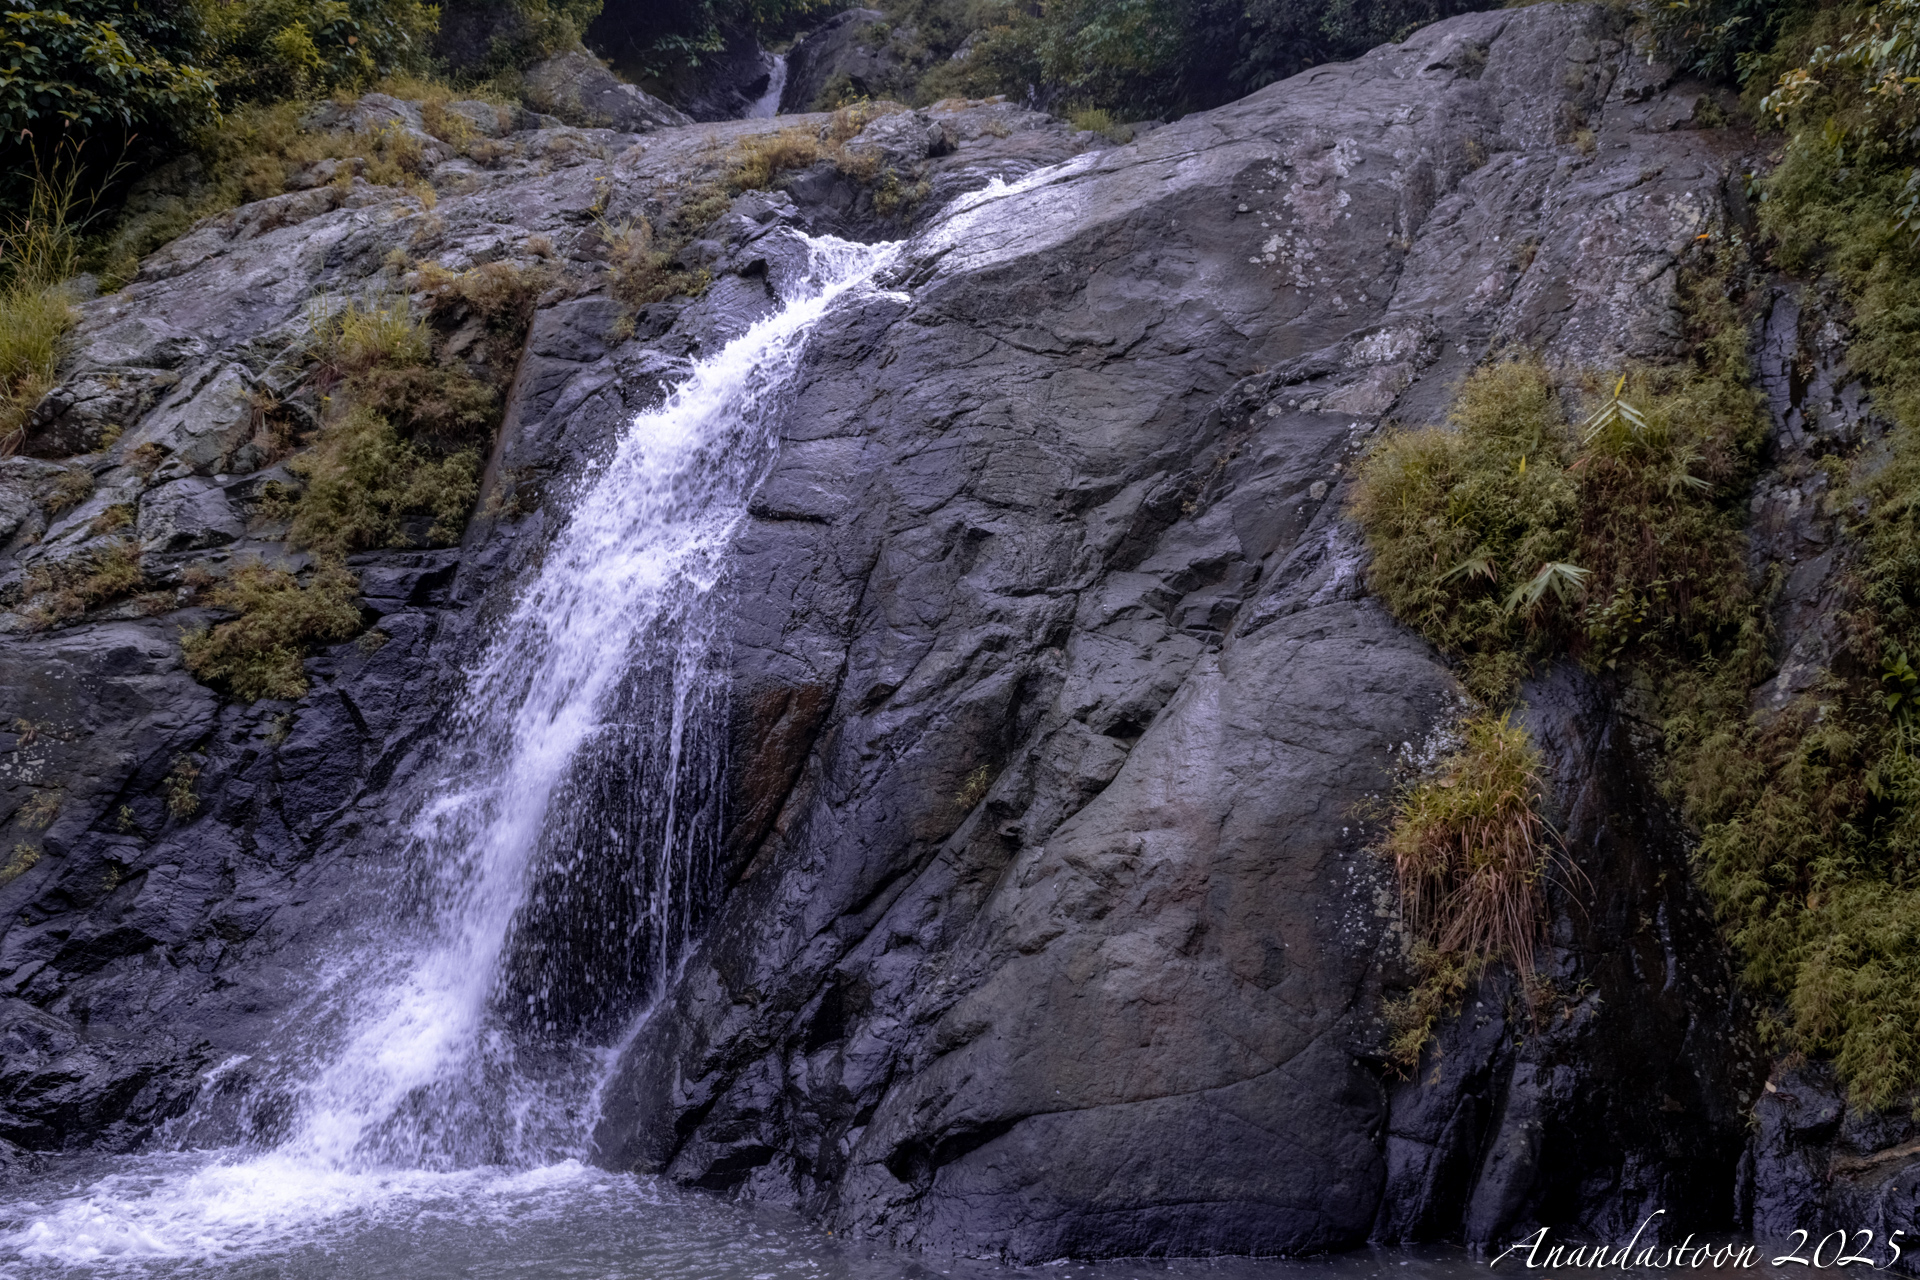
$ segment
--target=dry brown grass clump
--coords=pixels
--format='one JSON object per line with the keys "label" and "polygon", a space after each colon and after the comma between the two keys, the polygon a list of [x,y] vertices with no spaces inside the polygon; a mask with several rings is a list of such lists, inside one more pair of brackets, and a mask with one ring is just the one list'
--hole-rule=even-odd
{"label": "dry brown grass clump", "polygon": [[[463,307],[470,308],[491,327],[520,329],[530,322],[537,299],[553,280],[550,271],[538,266],[528,267],[505,261],[487,263],[458,274],[431,262],[421,266],[419,284],[436,316],[446,317]],[[553,252],[549,241],[546,251]]]}
{"label": "dry brown grass clump", "polygon": [[877,157],[849,152],[846,145],[875,120],[909,109],[898,102],[862,102],[840,108],[824,126],[796,126],[742,139],[730,154],[725,185],[731,193],[770,188],[782,174],[807,168],[822,160],[830,160],[843,172],[861,181],[872,181],[879,170]]}
{"label": "dry brown grass clump", "polygon": [[637,218],[612,227],[601,223],[600,234],[607,251],[611,293],[620,301],[637,308],[680,294],[699,296],[711,281],[710,273],[676,268],[669,248],[677,250],[688,238],[684,235],[674,237],[669,247],[656,247],[655,230],[646,218]]}
{"label": "dry brown grass clump", "polygon": [[129,595],[142,585],[144,577],[138,544],[131,540],[120,540],[88,553],[57,564],[41,564],[28,569],[23,593],[24,615],[30,626],[41,629],[74,619],[107,602]]}
{"label": "dry brown grass clump", "polygon": [[1546,917],[1543,883],[1557,840],[1539,811],[1544,796],[1539,757],[1525,729],[1504,715],[1478,714],[1462,723],[1463,745],[1443,760],[1435,774],[1404,789],[1395,804],[1382,851],[1393,860],[1402,897],[1403,919],[1415,938],[1413,962],[1420,981],[1403,999],[1389,1002],[1385,1013],[1394,1033],[1387,1056],[1404,1071],[1413,1069],[1438,1020],[1456,1013],[1467,986],[1492,962],[1511,963],[1530,999],[1535,987],[1535,947]]}
{"label": "dry brown grass clump", "polygon": [[1444,760],[1438,775],[1409,787],[1400,798],[1384,847],[1395,863],[1408,927],[1440,951],[1510,961],[1522,975],[1533,972],[1535,942],[1546,914],[1541,886],[1554,839],[1539,811],[1543,793],[1538,753],[1525,729],[1507,717],[1480,714],[1463,723],[1464,745]]}

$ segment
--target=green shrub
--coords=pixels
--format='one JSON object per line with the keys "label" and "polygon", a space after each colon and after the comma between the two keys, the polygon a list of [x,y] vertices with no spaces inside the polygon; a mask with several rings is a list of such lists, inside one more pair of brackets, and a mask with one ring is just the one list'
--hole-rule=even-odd
{"label": "green shrub", "polygon": [[1415,941],[1411,960],[1417,983],[1405,995],[1384,1001],[1383,1013],[1391,1033],[1387,1047],[1387,1060],[1403,1078],[1412,1073],[1440,1021],[1459,1014],[1467,987],[1480,976],[1485,963],[1459,953],[1437,951],[1427,942]]}
{"label": "green shrub", "polygon": [[133,278],[141,258],[190,229],[196,222],[239,205],[285,193],[291,178],[322,160],[339,160],[347,170],[334,181],[351,180],[354,171],[372,185],[408,188],[417,194],[432,190],[424,181],[429,168],[417,139],[392,127],[359,131],[314,131],[302,123],[312,104],[288,101],[268,104],[244,103],[227,111],[217,123],[196,131],[191,140],[192,177],[170,193],[145,196],[139,209],[126,214],[93,251],[108,286]]}
{"label": "green shrub", "polygon": [[1468,690],[1489,706],[1506,705],[1527,669],[1563,651],[1600,666],[1627,658],[1697,660],[1723,653],[1751,625],[1755,603],[1744,569],[1744,497],[1764,429],[1758,397],[1745,382],[1744,330],[1726,299],[1727,262],[1715,261],[1687,289],[1686,305],[1694,320],[1694,359],[1680,367],[1635,369],[1610,385],[1589,383],[1589,411],[1578,425],[1568,422],[1551,376],[1531,358],[1506,359],[1473,372],[1459,392],[1447,427],[1390,433],[1360,466],[1354,509],[1374,555],[1369,581],[1395,615],[1462,660]]}
{"label": "green shrub", "polygon": [[404,425],[409,438],[444,450],[486,446],[491,428],[499,416],[499,397],[493,388],[459,369],[442,366],[417,365],[394,368],[372,368],[353,380],[348,393],[355,406]]}
{"label": "green shrub", "polygon": [[1354,509],[1373,553],[1370,583],[1394,614],[1446,651],[1466,657],[1465,680],[1475,695],[1491,705],[1509,700],[1526,663],[1554,651],[1572,623],[1566,605],[1522,611],[1505,607],[1513,587],[1535,578],[1546,565],[1569,562],[1575,554],[1579,483],[1565,468],[1572,445],[1552,382],[1543,366],[1533,359],[1510,359],[1476,370],[1459,392],[1448,426],[1389,433],[1361,464]]}
{"label": "green shrub", "polygon": [[602,0],[447,0],[442,6],[442,25],[458,31],[483,30],[486,34],[485,50],[463,48],[453,60],[453,74],[464,85],[492,80],[495,84],[510,81],[519,70],[556,53],[579,47],[586,30],[601,13]]}
{"label": "green shrub", "polygon": [[530,322],[536,301],[553,280],[550,271],[541,267],[524,267],[513,262],[496,261],[456,274],[430,263],[421,269],[419,283],[435,315],[450,316],[462,307],[471,309],[492,328],[520,331]]}
{"label": "green shrub", "polygon": [[1113,143],[1122,144],[1131,141],[1134,134],[1133,127],[1116,122],[1111,112],[1104,108],[1091,108],[1069,112],[1068,121],[1074,129],[1096,133]]}
{"label": "green shrub", "polygon": [[211,604],[238,613],[238,618],[183,634],[181,644],[187,670],[202,681],[223,686],[235,696],[250,701],[262,698],[298,699],[308,691],[302,663],[313,643],[348,639],[361,628],[361,615],[353,600],[359,584],[352,574],[338,564],[321,564],[304,588],[293,574],[255,562],[241,566],[210,592]]}
{"label": "green shrub", "polygon": [[353,299],[333,312],[318,304],[308,313],[308,351],[334,376],[360,374],[379,366],[408,366],[422,364],[431,356],[431,336],[424,322],[413,317],[405,296],[382,299],[371,303]]}
{"label": "green shrub", "polygon": [[[1820,463],[1839,482],[1830,500],[1852,549],[1831,666],[1785,710],[1754,716],[1750,690],[1767,673],[1769,643],[1759,594],[1747,578],[1740,506],[1752,474],[1761,424],[1743,360],[1747,329],[1728,302],[1737,263],[1695,272],[1685,295],[1696,358],[1681,369],[1635,371],[1611,396],[1589,387],[1590,412],[1580,428],[1562,425],[1557,463],[1576,486],[1570,521],[1544,520],[1494,467],[1515,464],[1464,411],[1456,411],[1457,440],[1421,433],[1389,439],[1362,470],[1361,515],[1377,554],[1376,581],[1392,608],[1475,668],[1505,655],[1516,667],[1565,651],[1595,665],[1631,665],[1665,736],[1664,788],[1700,830],[1699,867],[1752,987],[1777,998],[1761,1022],[1772,1046],[1830,1058],[1858,1104],[1880,1108],[1911,1097],[1920,1081],[1920,735],[1920,527],[1920,260],[1910,225],[1914,197],[1911,88],[1892,93],[1885,71],[1908,68],[1914,5],[1902,4],[1809,11],[1787,23],[1771,52],[1748,51],[1743,66],[1773,82],[1767,105],[1790,132],[1779,167],[1763,182],[1760,221],[1775,266],[1832,281],[1851,314],[1850,361],[1872,384],[1876,409],[1894,423],[1883,444]],[[1588,570],[1584,598],[1521,630],[1497,624],[1488,606],[1498,586],[1486,580],[1477,599],[1453,585],[1487,571],[1510,580],[1527,568],[1504,550],[1524,538],[1563,538],[1569,562]],[[1490,521],[1476,495],[1486,491],[1516,524],[1478,557],[1458,549]],[[1705,62],[1728,32],[1693,33]],[[1409,1037],[1436,1002],[1405,1009]],[[1458,552],[1469,571],[1450,579],[1441,560]],[[1500,681],[1480,678],[1483,697]]]}
{"label": "green shrub", "polygon": [[132,134],[174,143],[218,114],[213,78],[197,63],[206,46],[198,8],[184,0],[124,4],[123,0],[18,0],[0,12],[0,181],[0,195],[17,196],[16,178],[36,171],[35,157],[48,162],[64,143],[83,138],[93,146],[89,159],[109,167]]}
{"label": "green shrub", "polygon": [[356,407],[324,431],[318,446],[289,465],[307,480],[289,531],[292,541],[328,555],[340,555],[381,546],[409,545],[405,527],[409,516],[432,515],[428,541],[443,544],[457,541],[477,497],[481,458],[473,449],[438,458],[404,438],[387,419],[364,407]]}
{"label": "green shrub", "polygon": [[269,102],[365,88],[384,75],[427,68],[430,42],[439,22],[438,8],[415,0],[255,0],[247,4],[205,3],[200,9],[211,51],[207,63],[226,103]]}
{"label": "green shrub", "polygon": [[729,33],[752,28],[773,39],[792,32],[811,15],[831,8],[826,0],[680,0],[676,3],[619,6],[593,20],[590,30],[593,45],[610,53],[625,72],[640,78],[672,77],[696,68],[726,48]]}
{"label": "green shrub", "polygon": [[[332,557],[376,547],[411,544],[406,527],[413,517],[430,516],[429,542],[456,542],[477,497],[483,450],[499,413],[497,391],[459,367],[432,363],[433,334],[425,320],[413,317],[404,296],[373,303],[354,302],[332,313],[314,312],[309,346],[324,378],[337,380],[329,400],[328,421],[314,447],[288,464],[307,484],[292,506],[290,536],[294,542]],[[473,273],[439,280],[425,272],[431,306],[470,295],[518,337],[529,311],[527,290],[505,273]]]}
{"label": "green shrub", "polygon": [[[1446,427],[1389,433],[1359,466],[1354,509],[1373,554],[1371,583],[1392,612],[1460,661],[1463,684],[1487,708],[1507,707],[1526,673],[1564,654],[1597,669],[1631,667],[1664,725],[1676,800],[1701,778],[1750,779],[1748,691],[1767,666],[1765,624],[1746,566],[1745,499],[1766,424],[1745,368],[1746,325],[1735,308],[1741,258],[1737,243],[1695,260],[1682,282],[1689,359],[1561,385],[1537,359],[1509,357],[1477,370],[1460,387]],[[1530,968],[1548,840],[1539,822],[1537,764],[1523,732],[1489,710],[1467,719],[1464,745],[1433,778],[1402,792],[1391,812],[1384,847],[1393,857],[1417,943],[1417,988],[1388,1008],[1395,1064],[1409,1070],[1437,1019],[1456,1007],[1465,983],[1492,960],[1514,962],[1530,1005],[1540,996]],[[1702,822],[1707,810],[1695,799],[1688,812]]]}

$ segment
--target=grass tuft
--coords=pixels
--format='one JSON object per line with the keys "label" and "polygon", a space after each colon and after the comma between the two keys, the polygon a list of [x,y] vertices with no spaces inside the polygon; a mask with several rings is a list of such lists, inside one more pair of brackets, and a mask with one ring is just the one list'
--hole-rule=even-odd
{"label": "grass tuft", "polygon": [[24,614],[30,627],[42,629],[73,620],[101,605],[133,593],[145,582],[138,544],[130,540],[121,540],[57,564],[37,564],[27,570],[22,601]]}
{"label": "grass tuft", "polygon": [[237,568],[230,577],[211,589],[210,602],[240,615],[232,620],[183,634],[182,649],[187,669],[200,680],[222,686],[247,702],[262,698],[299,699],[309,690],[302,663],[313,643],[349,639],[363,625],[359,609],[352,603],[359,584],[352,574],[338,565],[321,565],[304,588],[293,574],[255,562]]}
{"label": "grass tuft", "polygon": [[1436,951],[1467,956],[1476,962],[1507,960],[1523,975],[1534,970],[1534,946],[1545,915],[1541,884],[1554,838],[1538,811],[1543,796],[1538,756],[1527,732],[1505,715],[1481,714],[1463,722],[1464,745],[1442,761],[1436,775],[1407,787],[1398,799],[1383,849],[1394,861],[1403,901],[1403,916],[1412,932]]}
{"label": "grass tuft", "polygon": [[78,317],[61,285],[75,273],[78,256],[75,224],[84,201],[78,188],[83,169],[75,155],[70,163],[34,172],[25,208],[0,216],[0,457],[14,453],[24,440],[29,416],[42,397],[54,386],[56,367],[64,337]]}
{"label": "grass tuft", "polygon": [[10,858],[4,866],[0,866],[0,885],[7,883],[23,874],[38,862],[42,852],[38,847],[24,843],[15,843]]}
{"label": "grass tuft", "polygon": [[51,825],[58,813],[63,800],[63,792],[57,788],[36,792],[21,808],[15,816],[20,825],[29,830],[42,830]]}
{"label": "grass tuft", "polygon": [[174,760],[164,781],[167,811],[176,818],[188,817],[198,810],[200,803],[195,784],[201,772],[199,765],[190,756],[178,755]]}

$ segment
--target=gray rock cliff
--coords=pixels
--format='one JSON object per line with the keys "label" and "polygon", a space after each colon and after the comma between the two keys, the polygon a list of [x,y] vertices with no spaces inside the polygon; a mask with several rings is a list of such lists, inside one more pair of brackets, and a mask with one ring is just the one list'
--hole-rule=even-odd
{"label": "gray rock cliff", "polygon": [[[34,1150],[259,1135],[203,1073],[265,1038],[316,957],[391,872],[382,857],[468,660],[561,514],[578,470],[687,367],[772,307],[792,229],[904,241],[885,296],[835,314],[812,336],[731,580],[728,860],[700,943],[617,1067],[596,1138],[601,1161],[812,1212],[839,1230],[927,1248],[1015,1257],[1316,1251],[1376,1240],[1502,1240],[1541,1222],[1629,1230],[1650,1207],[1717,1229],[1807,1185],[1801,1127],[1779,1127],[1729,961],[1688,874],[1685,833],[1650,785],[1654,743],[1626,690],[1568,668],[1537,673],[1524,712],[1551,765],[1556,818],[1585,882],[1555,887],[1547,964],[1565,1002],[1533,1023],[1498,974],[1485,979],[1417,1077],[1394,1077],[1380,1002],[1410,982],[1391,878],[1370,845],[1369,804],[1441,740],[1461,705],[1448,665],[1365,593],[1365,553],[1343,512],[1349,468],[1384,422],[1438,420],[1459,378],[1491,352],[1519,343],[1568,372],[1671,357],[1680,335],[1675,287],[1697,244],[1740,229],[1753,140],[1715,127],[1709,92],[1637,57],[1603,8],[1542,5],[1460,17],[1111,148],[1008,104],[949,105],[876,119],[846,149],[924,195],[902,206],[824,162],[741,197],[682,255],[714,280],[703,296],[626,309],[612,297],[601,225],[656,215],[736,141],[823,117],[699,124],[603,113],[614,129],[496,119],[491,161],[434,152],[435,205],[339,174],[208,221],[148,260],[126,290],[91,302],[25,456],[0,461],[0,604],[17,605],[29,573],[99,549],[107,510],[129,506],[150,589],[48,632],[11,612],[0,640],[6,840],[37,852],[0,878],[0,1139]],[[297,703],[225,704],[181,667],[189,566],[256,555],[304,572],[264,494],[289,477],[251,452],[255,391],[295,404],[308,300],[404,289],[395,249],[452,270],[503,261],[551,270],[516,362],[480,508],[460,546],[356,556],[364,612],[386,643],[337,645],[307,662],[313,690]],[[1796,557],[1825,534],[1785,512],[1800,400],[1780,396],[1781,460],[1756,493],[1757,558]],[[1758,335],[1760,375],[1799,359],[1799,310]],[[1811,619],[1825,579],[1813,573],[1794,599]],[[186,759],[196,805],[168,804]]]}
{"label": "gray rock cliff", "polygon": [[1677,337],[1674,284],[1695,238],[1729,231],[1741,139],[1681,128],[1701,94],[1635,65],[1598,11],[1557,7],[1455,18],[1349,65],[1323,68],[951,210],[908,243],[902,276],[912,300],[851,317],[817,345],[754,531],[742,540],[735,693],[744,715],[739,779],[775,788],[738,801],[767,824],[735,832],[740,877],[672,1000],[636,1042],[602,1132],[608,1159],[803,1206],[843,1229],[934,1248],[1014,1256],[1300,1251],[1446,1234],[1490,1241],[1538,1219],[1612,1227],[1653,1202],[1729,1220],[1744,1106],[1759,1083],[1672,817],[1647,804],[1621,715],[1571,672],[1548,676],[1531,693],[1539,735],[1553,746],[1576,857],[1602,895],[1555,926],[1555,978],[1591,992],[1544,1036],[1511,1025],[1506,992],[1483,991],[1429,1078],[1394,1085],[1382,1067],[1381,987],[1402,981],[1392,901],[1362,808],[1454,713],[1447,668],[1364,595],[1364,554],[1340,513],[1347,467],[1383,419],[1437,417],[1463,372],[1505,343],[1537,347],[1568,370],[1665,356]]}

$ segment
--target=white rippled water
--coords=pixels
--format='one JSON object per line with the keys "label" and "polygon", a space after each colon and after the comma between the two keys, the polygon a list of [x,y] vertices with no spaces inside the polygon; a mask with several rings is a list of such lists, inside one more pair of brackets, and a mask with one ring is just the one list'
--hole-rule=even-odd
{"label": "white rippled water", "polygon": [[[775,406],[814,325],[843,297],[864,287],[893,249],[823,238],[807,241],[813,272],[783,307],[695,368],[658,409],[639,415],[582,494],[486,656],[471,673],[449,779],[416,824],[416,859],[428,868],[429,925],[422,936],[372,962],[390,970],[383,984],[355,986],[344,1039],[299,1072],[300,1122],[282,1148],[329,1166],[457,1167],[479,1159],[520,1163],[579,1153],[589,1084],[607,1065],[606,1045],[579,1044],[544,1014],[553,968],[587,975],[639,1002],[656,994],[690,928],[706,857],[718,835],[716,742],[694,738],[711,726],[719,698],[714,601],[729,545],[775,447]],[[503,992],[503,963],[516,930],[527,931],[537,856],[552,854],[542,869],[559,895],[570,872],[605,877],[571,838],[610,824],[626,874],[616,881],[594,880],[576,905],[582,913],[605,913],[625,937],[602,952],[576,956],[557,939],[528,938],[517,958],[533,975]],[[619,779],[638,802],[610,810],[594,771],[625,767],[633,758],[652,762],[642,776]],[[558,1032],[532,1068],[521,1063],[526,1035]],[[655,990],[631,990],[638,973],[648,974]]]}
{"label": "white rippled water", "polygon": [[1485,1267],[1457,1250],[1382,1250],[1300,1261],[1232,1259],[1057,1264],[1036,1268],[905,1253],[829,1236],[782,1211],[741,1204],[567,1161],[528,1170],[485,1168],[449,1172],[324,1170],[282,1157],[220,1159],[202,1152],[118,1159],[115,1173],[68,1182],[55,1173],[26,1188],[30,1199],[0,1205],[0,1280],[564,1280],[1181,1280],[1470,1280]]}
{"label": "white rippled water", "polygon": [[[410,834],[408,900],[336,959],[271,1061],[228,1063],[255,1091],[240,1113],[273,1116],[247,1148],[128,1157],[66,1184],[49,1175],[0,1209],[0,1274],[219,1266],[225,1274],[303,1274],[340,1250],[363,1255],[351,1275],[386,1274],[366,1244],[385,1235],[535,1233],[535,1224],[613,1210],[688,1224],[691,1201],[667,1202],[653,1185],[583,1165],[597,1091],[625,1028],[659,992],[690,932],[719,831],[719,713],[724,707],[716,601],[729,545],[774,452],[779,399],[818,320],[863,291],[893,250],[823,238],[805,240],[809,269],[776,311],[692,369],[659,407],[639,415],[580,489],[566,521],[467,682],[464,704],[447,734],[441,774]],[[684,1250],[659,1244],[656,1274],[711,1274],[671,1269]]]}

